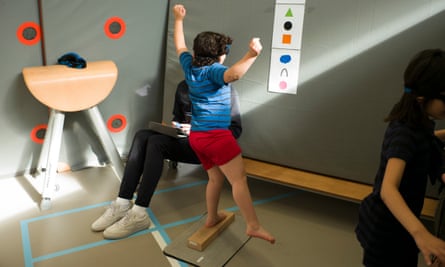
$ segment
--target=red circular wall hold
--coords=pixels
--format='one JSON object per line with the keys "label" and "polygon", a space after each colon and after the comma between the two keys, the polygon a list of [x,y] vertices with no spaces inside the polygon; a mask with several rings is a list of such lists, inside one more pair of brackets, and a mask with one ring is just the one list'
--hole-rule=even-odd
{"label": "red circular wall hold", "polygon": [[106,22],[104,26],[104,29],[105,33],[109,38],[114,39],[118,39],[122,37],[125,33],[126,29],[126,25],[124,21],[124,20],[119,17],[110,17]]}
{"label": "red circular wall hold", "polygon": [[31,22],[25,22],[19,26],[16,32],[17,37],[20,42],[25,45],[33,45],[37,44],[40,40],[41,36],[41,32],[40,27],[37,23]]}
{"label": "red circular wall hold", "polygon": [[119,132],[123,130],[126,126],[127,123],[126,120],[125,116],[120,114],[115,114],[108,119],[107,126],[108,130],[112,132]]}
{"label": "red circular wall hold", "polygon": [[30,134],[31,139],[36,143],[41,144],[43,144],[44,140],[45,133],[47,129],[47,124],[42,124],[35,126],[32,130]]}

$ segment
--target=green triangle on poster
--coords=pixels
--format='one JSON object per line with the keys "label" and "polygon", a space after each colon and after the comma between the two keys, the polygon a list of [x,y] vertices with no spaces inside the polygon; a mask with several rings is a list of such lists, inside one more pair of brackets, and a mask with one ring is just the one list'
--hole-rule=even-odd
{"label": "green triangle on poster", "polygon": [[293,14],[291,8],[289,8],[285,16],[286,17],[293,17]]}

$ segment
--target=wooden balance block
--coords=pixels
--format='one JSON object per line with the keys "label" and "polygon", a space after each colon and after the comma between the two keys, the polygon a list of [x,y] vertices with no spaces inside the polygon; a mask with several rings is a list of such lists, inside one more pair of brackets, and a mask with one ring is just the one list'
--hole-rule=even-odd
{"label": "wooden balance block", "polygon": [[210,227],[203,226],[191,236],[187,239],[187,245],[188,247],[199,251],[203,251],[217,236],[233,222],[235,218],[235,214],[231,212],[223,212],[226,214],[226,218],[214,226]]}

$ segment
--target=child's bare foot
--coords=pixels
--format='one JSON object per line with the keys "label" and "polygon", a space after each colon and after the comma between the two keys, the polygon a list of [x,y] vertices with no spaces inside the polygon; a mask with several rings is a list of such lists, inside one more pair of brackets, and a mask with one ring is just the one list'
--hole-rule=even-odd
{"label": "child's bare foot", "polygon": [[226,218],[227,215],[226,214],[222,212],[218,212],[216,217],[210,218],[212,217],[208,216],[207,217],[205,225],[206,227],[210,227],[214,226]]}
{"label": "child's bare foot", "polygon": [[263,239],[273,244],[275,243],[275,239],[270,233],[266,231],[263,227],[260,226],[256,228],[250,227],[247,228],[246,233],[247,235],[252,237],[259,238]]}

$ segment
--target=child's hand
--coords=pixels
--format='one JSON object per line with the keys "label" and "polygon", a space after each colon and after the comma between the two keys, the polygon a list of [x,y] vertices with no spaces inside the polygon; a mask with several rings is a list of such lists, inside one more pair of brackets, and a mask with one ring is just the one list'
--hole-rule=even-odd
{"label": "child's hand", "polygon": [[262,44],[261,46],[260,38],[252,38],[252,40],[250,42],[249,47],[250,51],[253,56],[257,56],[261,53],[262,49]]}
{"label": "child's hand", "polygon": [[175,121],[172,121],[172,126],[176,128],[181,130],[181,132],[188,136],[190,133],[191,128],[191,124],[187,123],[179,123]]}
{"label": "child's hand", "polygon": [[[440,263],[445,262],[445,242],[430,233],[426,230],[418,233],[415,237],[415,241],[420,251],[423,255],[425,262],[427,266],[431,266],[435,261]],[[437,262],[436,265],[432,265],[437,267]]]}
{"label": "child's hand", "polygon": [[179,4],[178,4],[173,7],[173,9],[174,15],[176,19],[183,19],[186,15],[186,10],[184,6]]}
{"label": "child's hand", "polygon": [[183,133],[188,136],[190,135],[191,125],[186,123],[181,123],[181,127],[180,128]]}

